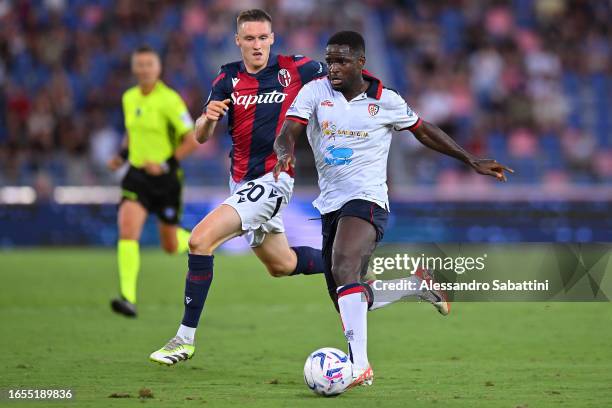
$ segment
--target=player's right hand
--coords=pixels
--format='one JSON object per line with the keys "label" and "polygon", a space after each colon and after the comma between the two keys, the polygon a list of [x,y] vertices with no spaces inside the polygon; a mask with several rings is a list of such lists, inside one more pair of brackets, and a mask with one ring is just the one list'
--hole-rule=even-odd
{"label": "player's right hand", "polygon": [[226,99],[222,101],[210,101],[206,109],[205,115],[207,119],[214,121],[218,121],[226,114],[229,109],[229,106],[231,102],[230,99]]}
{"label": "player's right hand", "polygon": [[121,167],[124,163],[124,159],[121,157],[117,155],[112,158],[107,162],[107,166],[111,171],[115,171]]}
{"label": "player's right hand", "polygon": [[278,160],[274,168],[273,169],[273,176],[275,181],[278,181],[279,176],[282,171],[287,171],[291,168],[295,168],[295,156],[291,155],[288,155]]}

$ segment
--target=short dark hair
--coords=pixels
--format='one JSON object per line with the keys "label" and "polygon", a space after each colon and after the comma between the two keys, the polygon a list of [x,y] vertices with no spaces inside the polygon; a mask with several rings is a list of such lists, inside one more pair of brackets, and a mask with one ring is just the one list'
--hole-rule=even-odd
{"label": "short dark hair", "polygon": [[353,31],[341,31],[332,35],[328,40],[327,45],[348,45],[351,51],[358,54],[365,55],[365,41],[363,37],[360,33]]}
{"label": "short dark hair", "polygon": [[236,20],[237,24],[237,30],[241,24],[245,22],[253,22],[257,21],[262,22],[268,22],[272,25],[272,18],[268,13],[263,10],[259,9],[252,9],[243,11],[238,15]]}
{"label": "short dark hair", "polygon": [[133,51],[132,55],[140,54],[145,53],[151,53],[155,54],[159,56],[159,53],[152,47],[148,45],[141,45]]}

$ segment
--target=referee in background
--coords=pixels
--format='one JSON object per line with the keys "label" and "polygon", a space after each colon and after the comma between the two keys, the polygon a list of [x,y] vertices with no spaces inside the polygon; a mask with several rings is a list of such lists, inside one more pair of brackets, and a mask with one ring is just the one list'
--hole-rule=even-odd
{"label": "referee in background", "polygon": [[179,162],[193,152],[198,145],[193,135],[193,121],[182,98],[160,80],[161,68],[160,56],[151,47],[143,46],[134,51],[131,57],[132,70],[139,84],[129,89],[123,94],[122,101],[126,132],[121,153],[109,161],[108,165],[111,170],[116,170],[127,160],[130,168],[122,181],[122,197],[118,212],[119,241],[117,247],[118,266],[120,282],[120,297],[111,301],[112,311],[129,317],[136,317],[136,291],[140,260],[139,241],[143,226],[149,213],[154,213],[158,219],[158,228],[162,249],[171,254],[187,252],[190,233],[179,226],[182,209],[181,199],[183,175]]}

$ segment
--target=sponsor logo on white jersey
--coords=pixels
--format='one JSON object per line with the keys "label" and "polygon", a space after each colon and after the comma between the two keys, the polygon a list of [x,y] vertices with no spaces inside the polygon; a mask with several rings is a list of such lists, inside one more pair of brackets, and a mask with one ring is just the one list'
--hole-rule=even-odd
{"label": "sponsor logo on white jersey", "polygon": [[337,128],[335,124],[327,120],[322,122],[321,129],[323,134],[328,137],[332,137],[336,134]]}
{"label": "sponsor logo on white jersey", "polygon": [[245,111],[250,105],[264,104],[268,104],[283,103],[286,98],[289,94],[278,92],[275,90],[273,91],[264,93],[256,95],[242,95],[238,92],[232,92],[231,97],[232,103],[236,106],[244,106]]}
{"label": "sponsor logo on white jersey", "polygon": [[336,136],[352,137],[357,138],[367,138],[369,135],[368,131],[358,130],[338,129],[336,125],[332,122],[326,120],[321,123],[321,130],[324,136],[335,139]]}

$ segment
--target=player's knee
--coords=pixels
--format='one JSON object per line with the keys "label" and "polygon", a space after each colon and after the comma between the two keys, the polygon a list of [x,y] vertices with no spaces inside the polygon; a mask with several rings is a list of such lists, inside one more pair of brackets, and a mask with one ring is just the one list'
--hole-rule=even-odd
{"label": "player's knee", "polygon": [[200,236],[192,234],[190,237],[188,242],[189,250],[192,253],[197,253],[204,245],[203,239]]}
{"label": "player's knee", "polygon": [[267,269],[269,274],[273,277],[282,277],[290,275],[293,271],[286,265],[281,263],[270,263],[265,265]]}
{"label": "player's knee", "polygon": [[188,242],[190,253],[208,255],[212,253],[212,243],[209,238],[210,234],[207,234],[206,231],[193,231],[190,237]]}
{"label": "player's knee", "polygon": [[178,244],[177,242],[167,241],[162,241],[161,245],[163,250],[167,253],[169,254],[173,254],[177,253],[178,248]]}

